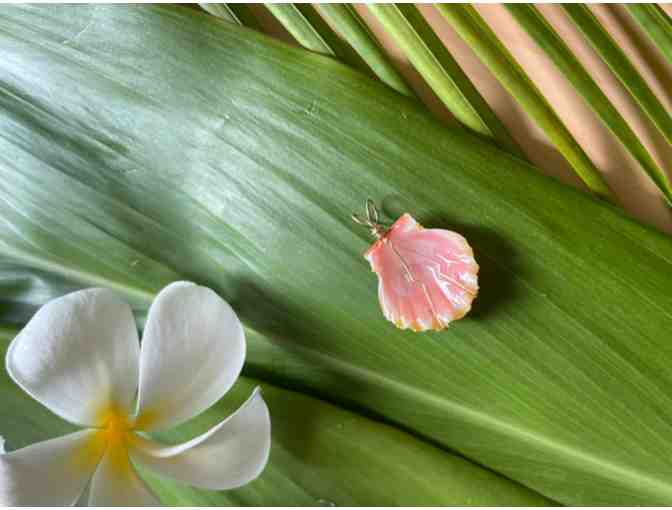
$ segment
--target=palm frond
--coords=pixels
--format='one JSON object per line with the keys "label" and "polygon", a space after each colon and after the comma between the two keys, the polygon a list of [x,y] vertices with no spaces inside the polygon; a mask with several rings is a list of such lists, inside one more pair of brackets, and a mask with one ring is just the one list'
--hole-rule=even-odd
{"label": "palm frond", "polygon": [[517,21],[546,53],[562,73],[600,118],[604,124],[618,139],[656,184],[667,201],[672,205],[672,187],[666,174],[657,164],[625,120],[567,46],[534,6],[530,4],[506,4],[507,8]]}
{"label": "palm frond", "polygon": [[342,61],[356,68],[369,72],[369,69],[361,58],[347,43],[342,40],[320,16],[312,5],[288,3],[284,4],[265,4],[269,10],[296,40],[300,44],[307,49],[315,52],[338,57]]}
{"label": "palm frond", "polygon": [[668,142],[672,144],[672,118],[623,51],[609,34],[601,25],[598,20],[586,5],[579,4],[563,4],[564,10],[616,76],[655,125]]}
{"label": "palm frond", "polygon": [[380,80],[399,92],[412,97],[415,93],[395,67],[374,35],[351,4],[324,3],[326,4],[317,4],[317,9],[336,29],[362,58]]}
{"label": "palm frond", "polygon": [[631,15],[650,38],[669,63],[672,64],[672,22],[666,13],[657,4],[633,4],[625,4],[625,7]]}
{"label": "palm frond", "polygon": [[495,139],[502,147],[514,153],[523,154],[504,126],[436,35],[415,6],[408,4],[372,4],[367,6],[394,39],[396,43],[404,52],[410,61],[457,120],[476,132]]}
{"label": "palm frond", "polygon": [[590,190],[602,197],[612,199],[613,195],[602,175],[565,126],[550,105],[513,57],[483,20],[473,6],[462,4],[436,4],[437,9],[489,68],[500,82],[518,102],[532,119],[538,124],[555,146],[565,157]]}

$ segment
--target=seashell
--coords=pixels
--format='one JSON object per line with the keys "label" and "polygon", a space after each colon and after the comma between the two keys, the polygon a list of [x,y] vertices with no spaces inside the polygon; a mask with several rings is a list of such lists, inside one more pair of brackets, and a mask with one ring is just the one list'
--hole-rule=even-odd
{"label": "seashell", "polygon": [[378,296],[384,316],[401,329],[411,329],[417,332],[432,330],[437,331],[444,329],[453,321],[462,318],[470,311],[472,303],[478,292],[478,273],[479,267],[474,258],[473,250],[464,237],[457,233],[442,229],[425,229],[408,213],[403,214],[389,229],[378,223],[378,214],[372,202],[367,202],[367,220],[354,216],[355,221],[368,227],[377,239],[364,255],[379,278]]}

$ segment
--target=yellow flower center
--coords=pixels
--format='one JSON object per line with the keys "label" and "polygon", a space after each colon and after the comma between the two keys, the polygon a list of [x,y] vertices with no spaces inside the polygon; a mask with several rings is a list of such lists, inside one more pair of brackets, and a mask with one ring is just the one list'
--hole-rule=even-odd
{"label": "yellow flower center", "polygon": [[131,472],[131,465],[129,460],[128,449],[129,444],[132,440],[132,432],[134,425],[125,413],[114,407],[109,407],[102,412],[100,422],[103,424],[96,435],[96,443],[103,446],[112,469],[120,475],[126,474]]}
{"label": "yellow flower center", "polygon": [[128,433],[131,429],[127,419],[125,416],[117,414],[111,414],[105,424],[102,433],[105,437],[108,447],[117,447],[124,446],[126,442]]}

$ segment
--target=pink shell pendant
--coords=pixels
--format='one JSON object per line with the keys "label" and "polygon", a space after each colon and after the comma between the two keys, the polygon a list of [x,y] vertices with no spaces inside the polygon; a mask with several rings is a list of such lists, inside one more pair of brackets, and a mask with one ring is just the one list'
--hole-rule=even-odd
{"label": "pink shell pendant", "polygon": [[378,223],[378,213],[373,202],[367,200],[367,218],[363,219],[353,214],[353,220],[369,228],[377,240],[364,254],[379,279],[378,296],[384,316],[401,329],[411,329],[417,332],[432,330],[439,331],[447,327],[450,322],[462,318],[470,311],[472,302],[478,293],[478,282],[477,275],[479,267],[474,258],[473,251],[464,237],[454,232],[441,229],[425,229],[408,213],[403,214],[389,229]]}

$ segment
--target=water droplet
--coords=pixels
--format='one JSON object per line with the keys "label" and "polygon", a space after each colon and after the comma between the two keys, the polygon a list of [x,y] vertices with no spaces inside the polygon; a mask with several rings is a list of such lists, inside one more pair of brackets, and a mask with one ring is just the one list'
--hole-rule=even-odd
{"label": "water droplet", "polygon": [[323,499],[318,499],[317,504],[318,502],[318,506],[327,507],[336,507],[336,504],[333,502],[329,500]]}
{"label": "water droplet", "polygon": [[315,100],[311,101],[310,106],[304,110],[305,115],[314,116],[317,110],[317,104]]}

